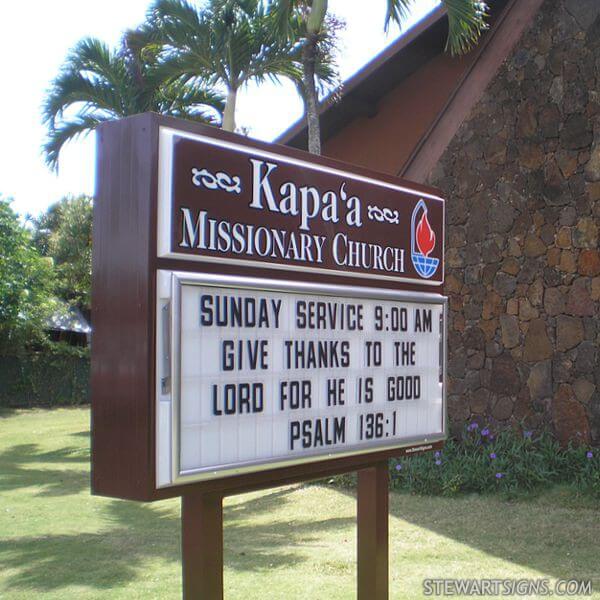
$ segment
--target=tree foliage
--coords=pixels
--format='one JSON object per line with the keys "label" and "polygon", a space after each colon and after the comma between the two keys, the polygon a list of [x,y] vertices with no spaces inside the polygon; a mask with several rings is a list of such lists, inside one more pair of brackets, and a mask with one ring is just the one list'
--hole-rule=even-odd
{"label": "tree foliage", "polygon": [[[480,0],[440,0],[448,13],[449,31],[446,45],[446,49],[450,51],[452,55],[460,55],[469,51],[477,42],[481,34],[487,27],[487,3]],[[387,0],[387,8],[385,24],[386,32],[391,21],[400,25],[408,15],[411,7],[415,5],[417,0]]]}
{"label": "tree foliage", "polygon": [[0,198],[0,354],[17,353],[24,349],[26,345],[42,341],[45,324],[56,308],[54,297],[54,277],[51,260],[40,256],[33,242],[30,231],[20,223],[18,216],[11,207],[9,200]]}
{"label": "tree foliage", "polygon": [[[332,54],[335,44],[331,37],[331,28],[328,24],[328,0],[271,0],[271,8],[276,17],[279,33],[286,39],[301,43],[302,85],[300,91],[305,107],[308,137],[308,150],[315,154],[321,154],[321,144],[317,82],[317,66],[321,55]],[[449,27],[447,47],[453,55],[465,53],[475,44],[486,26],[487,6],[485,2],[478,0],[440,0],[448,13]],[[386,0],[387,4],[385,27],[386,32],[391,21],[401,25],[417,0]],[[363,2],[365,12],[369,10],[371,3]],[[296,21],[297,27],[291,26]]]}
{"label": "tree foliage", "polygon": [[87,134],[103,122],[149,111],[210,123],[219,123],[223,107],[223,97],[200,78],[183,81],[177,78],[165,79],[158,61],[159,47],[154,44],[140,43],[136,36],[131,33],[124,36],[120,49],[112,49],[96,38],[84,38],[70,52],[60,72],[53,82],[44,103],[43,117],[48,129],[48,136],[43,148],[47,164],[53,169],[57,169],[60,151],[66,142],[79,136]]}
{"label": "tree foliage", "polygon": [[236,128],[235,117],[238,90],[251,81],[261,82],[267,79],[276,80],[282,76],[298,78],[299,74],[298,66],[291,58],[292,45],[274,35],[274,20],[263,0],[209,0],[200,7],[186,0],[156,0],[148,12],[147,22],[139,31],[139,36],[146,36],[147,41],[161,44],[158,63],[161,77],[168,81],[178,80],[187,82],[197,78],[208,80],[212,84],[224,87],[227,92],[222,128],[233,132]]}
{"label": "tree foliage", "polygon": [[34,229],[33,240],[40,253],[44,256],[51,257],[55,266],[57,282],[56,292],[60,298],[83,311],[89,318],[91,307],[91,267],[92,245],[92,198],[82,195],[75,197],[66,197],[51,206],[41,217],[33,219]]}

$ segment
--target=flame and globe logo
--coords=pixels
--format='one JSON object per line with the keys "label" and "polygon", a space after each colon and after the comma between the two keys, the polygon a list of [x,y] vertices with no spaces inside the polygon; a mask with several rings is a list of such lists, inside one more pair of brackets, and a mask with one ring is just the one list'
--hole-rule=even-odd
{"label": "flame and globe logo", "polygon": [[429,256],[435,247],[436,241],[436,236],[428,220],[428,209],[423,199],[420,199],[412,213],[411,226],[411,257],[413,265],[417,273],[423,278],[428,279],[432,277],[436,272],[440,262],[438,258]]}

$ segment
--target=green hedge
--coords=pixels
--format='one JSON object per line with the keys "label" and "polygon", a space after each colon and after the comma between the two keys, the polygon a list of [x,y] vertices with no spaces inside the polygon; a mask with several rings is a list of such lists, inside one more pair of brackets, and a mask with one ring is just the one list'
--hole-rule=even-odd
{"label": "green hedge", "polygon": [[27,354],[20,356],[0,356],[0,407],[9,407],[58,406],[87,404],[90,400],[89,389],[90,367],[89,352],[77,350],[58,351],[46,349],[46,351]]}

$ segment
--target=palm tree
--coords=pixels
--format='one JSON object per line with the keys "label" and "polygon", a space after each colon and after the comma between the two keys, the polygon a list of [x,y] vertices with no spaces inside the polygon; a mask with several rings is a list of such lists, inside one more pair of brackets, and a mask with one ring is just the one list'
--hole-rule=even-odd
{"label": "palm tree", "polygon": [[195,77],[205,78],[212,84],[223,86],[227,91],[222,128],[229,131],[235,131],[235,109],[239,90],[250,81],[260,82],[266,79],[277,80],[280,76],[299,77],[299,68],[289,57],[293,49],[292,44],[273,35],[273,17],[269,13],[263,0],[209,0],[203,8],[199,9],[186,0],[157,0],[150,9],[144,30],[146,35],[162,44],[160,70],[163,77],[168,80],[174,79],[186,82]]}
{"label": "palm tree", "polygon": [[[285,39],[292,39],[299,33],[302,44],[302,63],[305,110],[308,135],[308,149],[310,153],[321,154],[320,128],[318,110],[318,94],[315,79],[315,70],[320,52],[320,46],[328,43],[327,13],[328,9],[328,0],[272,0],[272,11],[278,15],[278,29]],[[481,33],[486,27],[487,6],[485,2],[477,0],[440,0],[447,10],[449,22],[449,31],[447,47],[453,55],[467,52],[477,41]],[[391,21],[402,24],[415,0],[387,0],[385,27],[386,32]],[[294,18],[301,24],[295,31],[289,24],[294,22]],[[364,5],[367,11],[369,6],[365,0]]]}
{"label": "palm tree", "polygon": [[84,38],[73,48],[59,74],[52,83],[43,107],[43,116],[48,128],[48,136],[43,148],[46,161],[52,170],[57,170],[60,151],[66,142],[95,129],[100,123],[148,111],[177,116],[209,123],[218,123],[223,109],[223,97],[199,78],[191,78],[185,81],[175,79],[165,80],[160,73],[158,59],[158,49],[153,46],[139,43],[134,33],[124,35],[122,47],[112,51],[107,45],[95,38]]}

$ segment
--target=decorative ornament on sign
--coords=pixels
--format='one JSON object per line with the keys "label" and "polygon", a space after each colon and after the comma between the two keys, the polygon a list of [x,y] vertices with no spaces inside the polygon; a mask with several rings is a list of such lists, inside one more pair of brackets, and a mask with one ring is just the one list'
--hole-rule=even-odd
{"label": "decorative ornament on sign", "polygon": [[222,171],[220,171],[214,174],[204,168],[202,169],[192,168],[192,183],[196,186],[212,190],[221,189],[227,192],[239,194],[241,193],[241,180],[239,176],[232,176]]}
{"label": "decorative ornament on sign", "polygon": [[399,213],[397,210],[393,210],[389,208],[381,208],[377,206],[373,205],[368,205],[368,218],[371,220],[375,220],[379,222],[383,222],[386,221],[392,224],[399,224]]}

